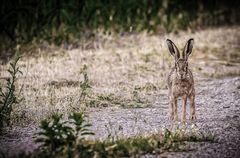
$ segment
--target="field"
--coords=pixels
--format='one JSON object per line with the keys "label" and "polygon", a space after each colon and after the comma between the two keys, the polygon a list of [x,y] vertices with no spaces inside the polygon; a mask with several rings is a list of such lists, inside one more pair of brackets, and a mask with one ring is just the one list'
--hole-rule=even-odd
{"label": "field", "polygon": [[[92,129],[96,134],[96,138],[106,138],[109,134],[125,136],[154,133],[164,127],[170,127],[171,123],[168,119],[168,106],[166,78],[170,69],[173,65],[173,59],[169,53],[165,42],[167,38],[172,39],[181,50],[189,38],[194,38],[194,47],[189,63],[194,75],[197,94],[197,119],[196,124],[200,130],[208,129],[225,142],[237,137],[236,142],[240,140],[237,132],[239,125],[239,111],[237,107],[239,105],[240,67],[240,26],[227,27],[211,28],[194,32],[180,32],[176,34],[170,34],[160,33],[151,35],[144,32],[140,33],[131,32],[120,35],[116,34],[108,35],[99,33],[95,40],[87,40],[83,39],[75,45],[63,45],[59,47],[43,43],[38,49],[21,48],[22,57],[18,63],[23,75],[18,75],[17,89],[22,100],[20,104],[14,106],[11,123],[11,132],[0,137],[0,143],[4,151],[12,151],[16,146],[20,150],[32,151],[36,146],[31,137],[38,130],[38,126],[41,120],[50,118],[53,113],[58,112],[63,114],[66,119],[70,112],[83,111],[89,115],[89,120],[93,125]],[[9,65],[7,61],[0,64],[0,76],[1,86],[5,84],[5,79],[9,77],[7,70]],[[223,136],[224,131],[234,123],[233,134],[232,138]],[[204,147],[195,152],[201,154]],[[233,145],[236,149],[239,153],[239,146]],[[218,150],[227,145],[223,143]],[[232,124],[227,127],[223,124]],[[117,130],[121,126],[123,130]],[[189,125],[193,124],[188,120]],[[220,131],[216,131],[219,126]],[[184,153],[175,153],[181,155]]]}

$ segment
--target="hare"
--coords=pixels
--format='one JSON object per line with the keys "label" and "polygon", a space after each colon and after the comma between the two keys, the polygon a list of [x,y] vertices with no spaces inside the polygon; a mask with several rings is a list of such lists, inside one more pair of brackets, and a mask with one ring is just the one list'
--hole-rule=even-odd
{"label": "hare", "polygon": [[191,114],[190,118],[191,120],[195,120],[196,119],[195,110],[195,96],[194,81],[193,76],[191,71],[188,67],[188,58],[192,51],[194,39],[189,39],[186,44],[182,53],[182,57],[181,59],[179,51],[176,46],[171,40],[167,39],[166,41],[170,54],[174,57],[175,61],[175,64],[167,78],[167,84],[169,92],[170,106],[171,111],[170,112],[170,119],[176,121],[178,121],[177,107],[177,103],[178,97],[182,97],[183,104],[182,105],[182,111],[183,113],[182,118],[182,122],[186,123],[186,106],[187,100],[189,97],[190,103],[190,108]]}

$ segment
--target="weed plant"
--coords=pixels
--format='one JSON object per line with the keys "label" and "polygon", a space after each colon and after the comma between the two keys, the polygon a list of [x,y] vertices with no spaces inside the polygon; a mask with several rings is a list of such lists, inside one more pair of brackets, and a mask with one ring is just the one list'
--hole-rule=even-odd
{"label": "weed plant", "polygon": [[22,74],[22,73],[17,65],[18,61],[19,61],[20,57],[16,57],[10,64],[10,68],[7,70],[10,76],[10,77],[6,79],[6,86],[4,87],[0,87],[0,129],[1,129],[5,126],[10,124],[12,110],[14,105],[20,102],[20,98],[19,100],[18,97],[16,93],[16,85],[17,75],[18,73]]}

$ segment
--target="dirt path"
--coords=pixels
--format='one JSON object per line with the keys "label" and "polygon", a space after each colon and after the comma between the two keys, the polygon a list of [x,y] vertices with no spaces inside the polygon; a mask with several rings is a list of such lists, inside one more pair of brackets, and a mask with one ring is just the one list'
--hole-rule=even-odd
{"label": "dirt path", "polygon": [[[239,157],[240,153],[240,77],[230,77],[232,78],[216,79],[207,79],[203,80],[196,85],[197,92],[196,102],[197,118],[196,125],[200,130],[212,132],[216,136],[217,142],[215,143],[196,143],[192,144],[193,151],[185,152],[165,153],[160,156],[168,157]],[[105,138],[110,135],[113,136],[117,135],[120,136],[128,136],[138,134],[157,132],[164,127],[171,128],[171,123],[168,119],[168,101],[166,91],[160,91],[156,97],[159,97],[159,102],[153,103],[155,104],[148,108],[122,109],[124,108],[102,108],[89,113],[91,121],[93,125],[93,130],[98,138]],[[17,127],[11,130],[7,130],[3,136],[0,136],[0,151],[9,152],[10,154],[19,152],[20,151],[30,151],[37,147],[32,138],[33,133],[37,131],[36,127],[32,126],[23,128]],[[146,155],[142,157],[157,157],[152,155]],[[179,119],[181,115],[181,108],[179,108]],[[193,123],[188,122],[190,127]]]}

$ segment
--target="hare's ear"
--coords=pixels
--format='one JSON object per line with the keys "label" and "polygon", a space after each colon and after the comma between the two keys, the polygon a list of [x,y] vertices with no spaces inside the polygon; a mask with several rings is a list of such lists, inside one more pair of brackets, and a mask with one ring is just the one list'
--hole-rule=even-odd
{"label": "hare's ear", "polygon": [[189,56],[192,52],[194,40],[193,38],[192,38],[188,40],[184,48],[183,53],[183,58],[187,61]]}
{"label": "hare's ear", "polygon": [[166,41],[170,54],[174,57],[175,57],[176,62],[180,57],[180,54],[178,49],[174,43],[169,39],[166,40]]}

